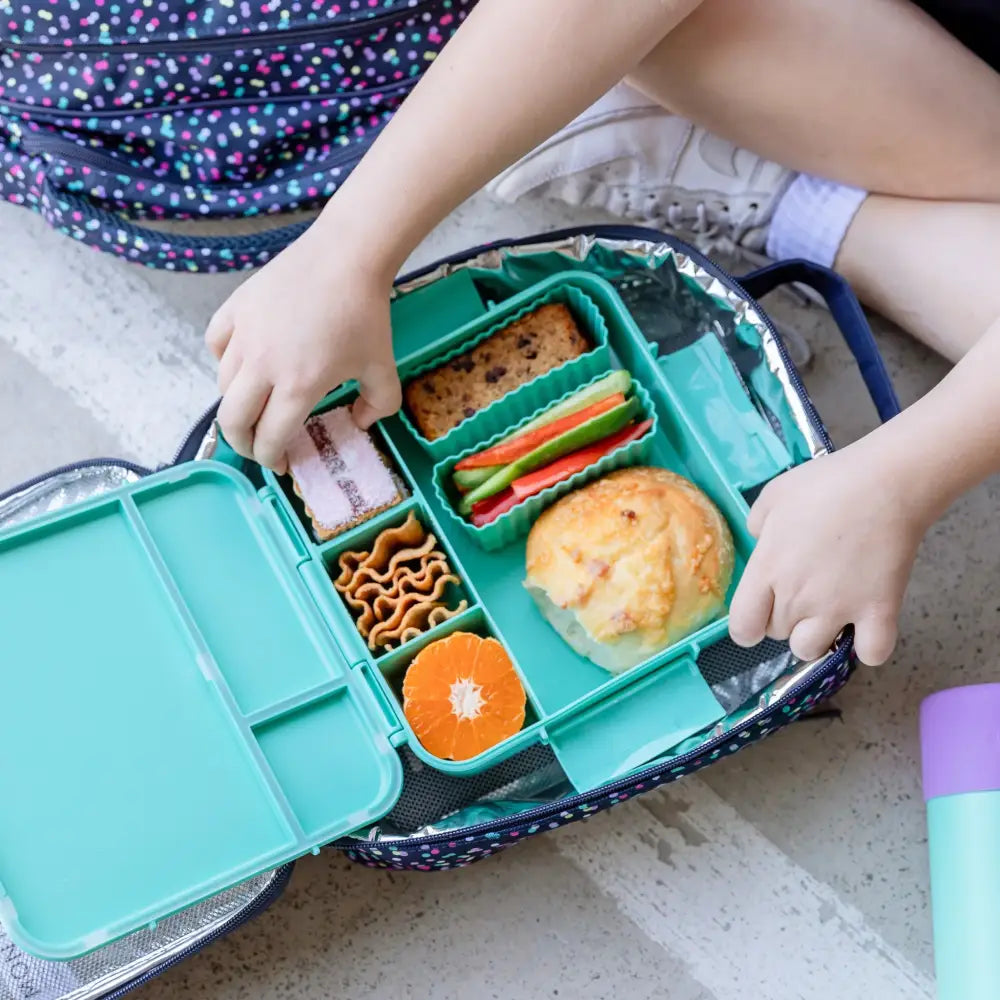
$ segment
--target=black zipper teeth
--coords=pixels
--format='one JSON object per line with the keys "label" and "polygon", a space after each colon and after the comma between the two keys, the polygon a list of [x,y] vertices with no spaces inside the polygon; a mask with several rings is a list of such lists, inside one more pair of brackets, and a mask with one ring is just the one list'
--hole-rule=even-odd
{"label": "black zipper teeth", "polygon": [[[24,151],[30,156],[56,156],[69,166],[76,164],[86,166],[110,174],[158,182],[171,181],[171,177],[158,174],[146,166],[129,164],[91,147],[81,145],[66,137],[49,134],[33,135],[28,142],[21,141]],[[372,136],[361,142],[355,142],[340,148],[322,161],[316,161],[309,165],[320,168],[317,172],[324,171],[362,155],[374,140]],[[221,185],[209,185],[193,184],[189,181],[184,183],[196,187],[206,186],[217,187]],[[240,187],[242,183],[233,182],[230,186]]]}
{"label": "black zipper teeth", "polygon": [[[733,740],[735,727],[705,741],[692,751],[634,773],[624,778],[588,791],[518,813],[515,822],[501,825],[496,821],[471,826],[413,841],[389,839],[383,842],[372,842],[361,840],[342,840],[332,845],[341,850],[363,850],[368,846],[418,844],[422,846],[456,842],[480,834],[493,832],[502,834],[506,829],[516,829],[536,819],[544,819],[592,802],[596,799],[630,789],[663,773],[666,768],[676,768],[703,757],[717,748]],[[817,681],[815,672],[811,672],[765,710],[772,714]],[[851,643],[845,641],[824,661],[827,671],[836,668],[847,659]],[[754,725],[754,719],[748,718],[745,724]]]}
{"label": "black zipper teeth", "polygon": [[117,459],[104,459],[98,458],[67,464],[40,475],[0,493],[0,503],[20,493],[39,485],[49,479],[71,472],[90,468],[110,466],[127,470],[141,476],[148,476],[153,470],[125,460]]}
{"label": "black zipper teeth", "polygon": [[416,4],[399,8],[371,17],[352,17],[308,27],[277,29],[239,35],[226,35],[195,38],[162,39],[150,38],[146,41],[101,43],[93,42],[65,45],[42,43],[6,43],[6,47],[12,50],[50,55],[81,53],[97,54],[111,52],[157,53],[189,50],[201,53],[219,49],[240,51],[273,43],[290,44],[312,40],[323,34],[334,35],[355,28],[375,29],[384,24],[404,19],[431,6],[433,0],[420,0]]}
{"label": "black zipper teeth", "polygon": [[182,114],[193,111],[221,109],[273,104],[277,105],[315,103],[330,101],[342,101],[371,94],[391,98],[401,93],[405,95],[415,84],[416,80],[402,80],[377,87],[373,86],[351,91],[333,92],[305,97],[289,94],[227,99],[213,98],[169,105],[139,106],[129,109],[63,110],[0,97],[0,107],[30,115],[36,121],[59,125],[69,119],[102,119],[128,121],[157,115]]}
{"label": "black zipper teeth", "polygon": [[243,909],[229,918],[210,934],[194,943],[162,963],[148,970],[129,982],[104,995],[100,1000],[116,1000],[140,988],[211,944],[248,922],[268,907],[283,893],[289,882],[294,865],[288,864],[277,870],[277,874],[266,890],[252,901]]}
{"label": "black zipper teeth", "polygon": [[202,413],[192,425],[188,433],[176,451],[169,465],[177,465],[189,447],[193,438],[197,435],[206,436],[219,406],[220,402],[216,401]]}

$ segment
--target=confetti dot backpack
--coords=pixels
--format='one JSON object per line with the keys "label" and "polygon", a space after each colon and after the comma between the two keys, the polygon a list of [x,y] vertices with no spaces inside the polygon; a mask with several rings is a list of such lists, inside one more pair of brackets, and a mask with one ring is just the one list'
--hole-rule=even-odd
{"label": "confetti dot backpack", "polygon": [[318,206],[332,195],[460,23],[473,0],[29,0],[0,0],[0,198],[37,211],[54,227],[81,242],[140,263],[167,269],[224,270],[258,265],[297,236],[303,227],[278,224],[270,235],[241,239],[167,237],[154,228],[160,221],[263,216]]}
{"label": "confetti dot backpack", "polygon": [[[526,683],[531,707],[516,748],[474,769],[435,758],[407,736],[398,703],[400,678],[420,639],[380,657],[362,658],[354,623],[330,585],[339,542],[311,543],[289,485],[236,456],[218,433],[214,408],[198,419],[171,462],[156,470],[113,459],[83,460],[0,494],[0,606],[7,555],[30,567],[33,540],[62,545],[50,528],[82,525],[81,546],[95,530],[132,525],[121,544],[146,544],[171,586],[155,590],[188,608],[184,620],[200,642],[198,698],[214,684],[245,706],[240,733],[270,765],[268,786],[311,838],[252,867],[208,866],[218,890],[198,893],[160,919],[87,937],[88,952],[62,961],[48,960],[23,944],[24,921],[2,896],[5,885],[51,904],[23,908],[29,920],[60,922],[90,904],[77,896],[33,894],[2,870],[0,913],[11,939],[0,935],[0,1000],[92,1000],[123,995],[258,914],[280,895],[295,857],[325,845],[370,868],[427,872],[460,868],[710,766],[798,720],[808,718],[849,679],[853,667],[849,632],[817,662],[798,662],[783,644],[767,641],[750,651],[729,642],[724,618],[711,624],[661,669],[597,678],[581,660],[578,669],[615,695],[553,713],[551,700],[574,701],[568,687],[552,684],[561,648],[555,635],[532,634],[549,650],[543,657],[526,637],[532,610],[506,595],[523,592],[523,537],[494,563],[463,541],[429,486],[430,465],[398,416],[380,426],[413,490],[406,507],[438,526],[474,606],[437,629],[491,629],[508,643]],[[782,471],[828,453],[834,447],[775,326],[755,300],[787,282],[809,285],[825,297],[883,420],[899,411],[895,393],[862,311],[841,277],[805,262],[783,262],[735,279],[696,251],[663,233],[629,227],[604,227],[545,234],[474,248],[401,279],[391,309],[397,358],[444,350],[443,330],[468,339],[527,302],[569,295],[574,314],[588,321],[603,364],[624,365],[663,390],[654,404],[665,449],[655,455],[724,484],[741,517],[764,484]],[[290,566],[281,592],[300,593],[304,579],[326,642],[345,654],[351,679],[294,678],[312,662],[301,655],[302,620],[282,634],[294,656],[261,624],[274,600],[258,601],[253,618],[227,615],[228,604],[243,607],[257,576],[227,569],[250,557],[230,531],[241,509],[251,512],[269,554],[264,567]],[[108,659],[146,668],[157,658],[143,629],[117,630],[113,646],[94,644],[100,627],[87,618],[89,639],[74,640],[74,673],[85,672],[88,686],[104,684]],[[156,759],[171,762],[143,772],[144,808],[159,816],[162,783],[175,804],[161,818],[173,827],[192,793],[178,776],[196,732],[186,721]],[[186,860],[119,833],[129,823],[162,834],[131,806],[92,820],[129,853],[135,871],[150,863],[161,876]],[[127,879],[110,895],[118,851],[99,864],[90,887],[117,914],[121,895],[144,890],[145,880]],[[42,598],[89,562],[82,557],[58,561],[58,574],[22,577],[5,599],[21,602],[26,587],[42,581]],[[204,809],[216,796],[199,766],[190,775],[202,798],[190,838],[175,831],[171,842],[195,843],[195,832],[213,828]],[[242,483],[251,499],[215,518],[212,483]],[[72,839],[68,854],[109,849],[72,816],[60,825]],[[256,826],[225,820],[217,851],[262,834]],[[125,712],[117,711],[99,771],[119,755]],[[1,868],[10,846],[34,858],[34,839],[12,841],[0,816]],[[205,514],[172,522],[169,509],[174,495]],[[75,761],[86,757],[94,725],[73,742]],[[94,616],[120,604],[95,587]],[[193,657],[182,649],[173,669],[187,678]],[[510,589],[498,591],[492,569],[505,566]],[[361,718],[378,727],[375,738],[356,736]],[[255,675],[231,673],[258,659],[266,669]],[[101,801],[118,794],[105,776],[100,783]],[[681,445],[701,441],[709,464]],[[22,696],[20,715],[45,711]],[[85,787],[72,808],[91,808]],[[229,620],[244,623],[230,634],[216,628]],[[36,876],[49,879],[51,851]],[[201,485],[193,493],[173,492],[188,482]],[[52,666],[36,656],[36,674]],[[349,536],[364,544],[363,525]],[[590,309],[590,294],[605,304]]]}

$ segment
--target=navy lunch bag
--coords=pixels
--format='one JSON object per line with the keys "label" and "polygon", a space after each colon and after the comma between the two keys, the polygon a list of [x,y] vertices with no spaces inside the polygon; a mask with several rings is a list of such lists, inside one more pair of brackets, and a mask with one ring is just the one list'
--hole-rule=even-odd
{"label": "navy lunch bag", "polygon": [[143,264],[172,270],[215,271],[258,267],[300,234],[306,222],[239,237],[178,236],[155,229],[156,221],[249,217],[318,207],[333,194],[472,7],[471,0],[0,0],[0,198],[38,211],[53,226],[83,243]]}

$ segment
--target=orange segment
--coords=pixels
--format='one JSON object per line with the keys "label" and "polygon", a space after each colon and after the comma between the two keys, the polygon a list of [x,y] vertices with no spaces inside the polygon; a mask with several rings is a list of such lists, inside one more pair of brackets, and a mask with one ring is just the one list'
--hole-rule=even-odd
{"label": "orange segment", "polygon": [[420,743],[427,751],[443,759],[464,760],[474,757],[516,734],[525,723],[526,695],[522,684],[504,647],[494,638],[483,638],[475,634],[459,632],[430,644],[415,657],[406,674],[403,687],[405,715]]}

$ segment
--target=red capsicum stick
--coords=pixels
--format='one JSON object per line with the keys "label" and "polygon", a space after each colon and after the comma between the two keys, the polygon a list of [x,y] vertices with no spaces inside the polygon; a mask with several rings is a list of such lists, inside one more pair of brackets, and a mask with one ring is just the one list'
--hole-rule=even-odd
{"label": "red capsicum stick", "polygon": [[642,437],[652,427],[652,420],[647,420],[639,424],[627,427],[603,440],[565,456],[514,481],[511,487],[513,493],[518,500],[523,500],[584,470],[615,449]]}
{"label": "red capsicum stick", "polygon": [[496,495],[474,505],[471,521],[476,527],[481,527],[492,522],[521,502],[521,498],[515,495],[511,487]]}
{"label": "red capsicum stick", "polygon": [[515,481],[512,486],[498,494],[474,505],[470,521],[476,526],[482,527],[493,522],[511,510],[525,499],[582,471],[619,447],[643,437],[652,426],[652,420],[646,420],[639,424],[630,426],[596,443],[564,457]]}
{"label": "red capsicum stick", "polygon": [[577,412],[514,438],[499,443],[481,452],[463,459],[454,466],[457,470],[506,465],[529,453],[545,443],[605,412],[612,410],[626,401],[623,393],[615,393]]}

